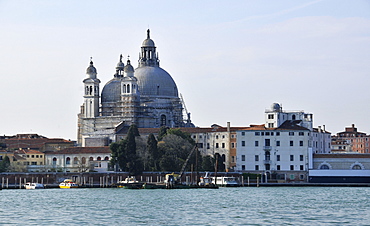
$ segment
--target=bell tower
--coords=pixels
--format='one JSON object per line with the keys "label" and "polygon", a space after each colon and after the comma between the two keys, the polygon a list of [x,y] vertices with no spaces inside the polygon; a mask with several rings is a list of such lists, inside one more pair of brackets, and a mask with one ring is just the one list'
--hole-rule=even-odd
{"label": "bell tower", "polygon": [[99,97],[100,99],[99,91],[100,93],[99,88],[100,81],[97,77],[97,71],[93,64],[93,62],[91,58],[89,67],[88,67],[86,72],[87,76],[87,78],[83,80],[84,86],[84,93],[83,116],[86,118],[91,118],[99,116]]}

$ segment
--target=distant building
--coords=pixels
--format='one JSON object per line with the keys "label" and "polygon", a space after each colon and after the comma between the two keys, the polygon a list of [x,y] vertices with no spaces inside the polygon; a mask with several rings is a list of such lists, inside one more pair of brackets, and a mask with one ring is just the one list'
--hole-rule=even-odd
{"label": "distant building", "polygon": [[82,146],[108,145],[112,142],[115,129],[120,126],[128,127],[134,123],[140,128],[158,128],[162,126],[175,127],[184,127],[193,126],[190,121],[190,118],[184,121],[183,116],[183,104],[178,92],[177,86],[171,75],[159,66],[159,59],[154,42],[150,37],[150,32],[148,29],[147,34],[147,38],[143,41],[138,63],[138,67],[135,70],[129,59],[124,65],[121,55],[112,79],[106,83],[100,94],[100,81],[97,76],[97,71],[91,60],[86,72],[87,78],[83,80],[84,88],[83,104],[78,115],[78,144]]}
{"label": "distant building", "polygon": [[351,127],[347,127],[346,126],[345,131],[337,133],[336,135],[332,136],[332,141],[333,151],[336,152],[352,152],[365,153],[369,153],[370,136],[365,133],[361,132],[358,131],[354,124],[353,123]]}
{"label": "distant building", "polygon": [[300,111],[283,111],[281,104],[274,103],[269,110],[265,110],[265,123],[261,125],[253,125],[248,128],[236,131],[237,143],[237,162],[236,167],[237,171],[250,173],[261,174],[265,180],[273,179],[291,181],[307,181],[307,176],[308,170],[312,164],[311,160],[314,153],[330,153],[331,149],[330,144],[331,142],[330,133],[321,128],[313,128],[313,114]]}
{"label": "distant building", "polygon": [[30,149],[40,151],[40,152],[61,150],[68,147],[72,147],[76,144],[72,141],[59,138],[49,138],[36,134],[18,134],[13,136],[0,136],[0,143],[3,144],[2,148],[10,151],[14,150],[25,149]]}

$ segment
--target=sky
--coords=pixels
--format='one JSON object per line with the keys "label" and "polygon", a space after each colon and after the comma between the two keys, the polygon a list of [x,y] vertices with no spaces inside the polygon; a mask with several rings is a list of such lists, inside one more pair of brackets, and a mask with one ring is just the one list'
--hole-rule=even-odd
{"label": "sky", "polygon": [[139,1],[35,0],[0,0],[0,101],[1,105],[0,122],[0,135],[12,135],[23,133],[35,133],[51,138],[77,139],[77,115],[83,102],[83,81],[91,56],[97,69],[102,88],[112,78],[121,53],[136,67],[142,41],[146,38],[146,29],[151,29],[151,37],[156,45],[161,67],[170,73],[184,99],[187,110],[191,113],[192,122],[198,127],[208,127],[214,124],[226,126],[228,121],[233,126],[246,126],[264,123],[264,112],[274,103],[280,103],[285,111],[300,110],[314,114],[314,127],[325,125],[326,130],[335,134],[354,124],[359,131],[370,133],[370,61],[370,0],[348,0],[255,0],[153,1],[143,0]]}

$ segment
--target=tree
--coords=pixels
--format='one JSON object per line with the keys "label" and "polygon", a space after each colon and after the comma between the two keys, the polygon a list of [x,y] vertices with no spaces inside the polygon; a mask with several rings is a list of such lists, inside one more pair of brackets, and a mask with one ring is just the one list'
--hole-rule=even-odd
{"label": "tree", "polygon": [[3,157],[5,158],[0,162],[0,172],[7,172],[10,166],[10,160],[8,156]]}
{"label": "tree", "polygon": [[158,149],[157,143],[158,143],[154,135],[152,134],[150,134],[147,141],[147,149],[149,157],[149,167],[154,171],[158,171],[159,169],[159,163],[161,155]]}
{"label": "tree", "polygon": [[135,135],[139,136],[136,125],[132,125],[129,129],[127,135],[125,139],[111,144],[110,147],[112,154],[112,158],[111,163],[114,165],[118,164],[123,171],[127,171],[131,175],[136,175],[141,173],[143,169],[143,165],[142,162],[136,153],[136,146]]}
{"label": "tree", "polygon": [[160,127],[160,129],[158,133],[158,141],[160,141],[164,138],[163,137],[167,135],[167,131],[169,128],[165,126],[161,126],[163,127]]}
{"label": "tree", "polygon": [[215,171],[215,162],[214,158],[208,155],[203,157],[202,158],[202,170],[205,171],[211,171],[211,172]]}

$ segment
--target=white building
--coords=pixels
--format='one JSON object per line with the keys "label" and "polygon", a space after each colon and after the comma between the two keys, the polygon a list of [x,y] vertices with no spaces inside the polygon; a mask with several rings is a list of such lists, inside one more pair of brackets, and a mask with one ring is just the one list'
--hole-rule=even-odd
{"label": "white building", "polygon": [[252,126],[242,130],[237,131],[237,158],[236,171],[263,174],[265,179],[274,179],[298,181],[307,181],[307,172],[312,166],[312,157],[313,153],[330,153],[330,144],[331,138],[330,133],[320,128],[317,129],[313,128],[313,115],[302,111],[283,111],[279,104],[274,103],[270,110],[265,111],[266,124]]}
{"label": "white building", "polygon": [[58,151],[45,153],[45,166],[49,171],[62,172],[104,172],[108,171],[108,165],[111,158],[111,152],[109,147],[71,147]]}

